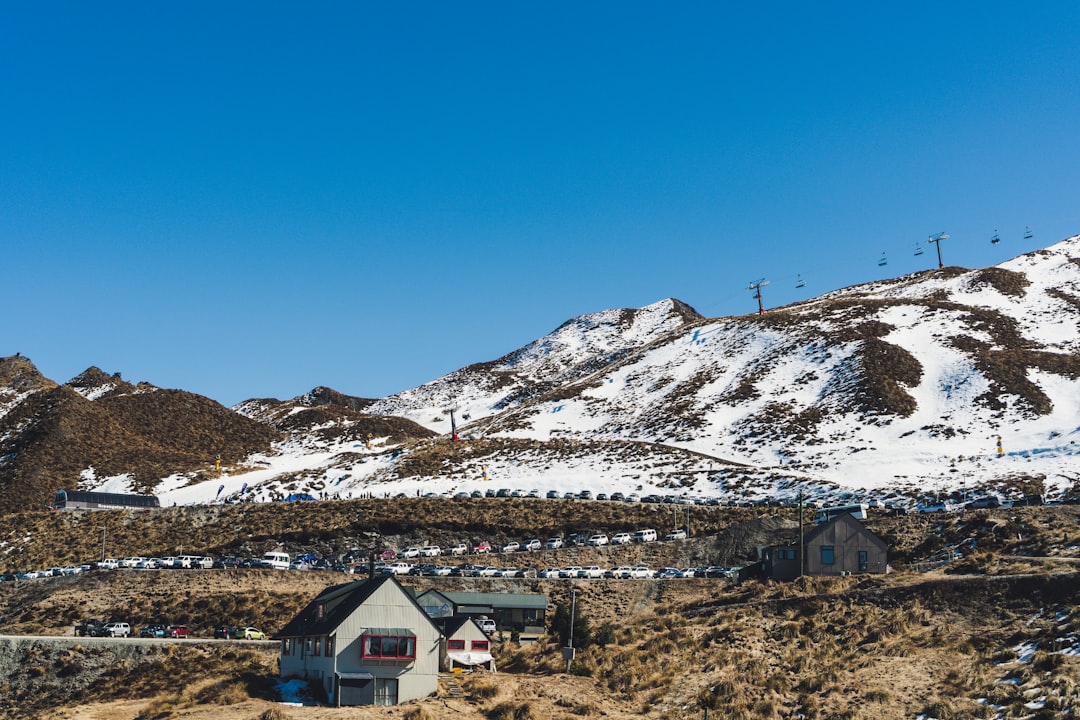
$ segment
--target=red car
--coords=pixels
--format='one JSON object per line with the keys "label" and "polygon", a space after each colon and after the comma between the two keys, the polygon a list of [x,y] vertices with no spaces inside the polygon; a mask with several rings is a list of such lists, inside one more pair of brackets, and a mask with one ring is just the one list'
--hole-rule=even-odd
{"label": "red car", "polygon": [[492,548],[490,542],[486,541],[482,541],[474,545],[473,552],[477,554],[483,553],[487,553],[491,552]]}
{"label": "red car", "polygon": [[189,638],[189,628],[185,625],[170,625],[166,631],[166,636],[173,638]]}

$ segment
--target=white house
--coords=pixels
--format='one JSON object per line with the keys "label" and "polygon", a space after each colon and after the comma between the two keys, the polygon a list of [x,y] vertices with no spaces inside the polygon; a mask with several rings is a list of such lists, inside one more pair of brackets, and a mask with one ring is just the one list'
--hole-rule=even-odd
{"label": "white house", "polygon": [[300,677],[323,687],[330,705],[392,705],[436,693],[440,659],[440,631],[409,590],[405,588],[390,574],[371,579],[327,587],[275,636],[281,640],[280,672],[281,678]]}
{"label": "white house", "polygon": [[457,666],[470,668],[481,667],[491,672],[495,672],[495,665],[491,650],[491,642],[489,638],[471,617],[459,615],[449,617],[437,618],[435,621],[442,631],[441,657],[440,662],[444,671],[450,672]]}

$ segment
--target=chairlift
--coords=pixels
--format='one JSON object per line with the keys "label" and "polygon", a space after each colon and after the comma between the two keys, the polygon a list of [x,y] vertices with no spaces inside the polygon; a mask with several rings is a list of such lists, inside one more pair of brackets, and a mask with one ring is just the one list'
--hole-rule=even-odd
{"label": "chairlift", "polygon": [[883,251],[881,258],[877,261],[878,266],[886,266],[888,261],[886,255]]}
{"label": "chairlift", "polygon": [[920,256],[925,253],[924,252],[923,248],[922,248],[920,243],[916,242],[916,247],[914,253],[915,256]]}
{"label": "chairlift", "polygon": [[1024,239],[1029,239],[1033,238],[1034,234],[1030,229],[1030,227],[1026,227],[1026,229],[1023,236]]}
{"label": "chairlift", "polygon": [[998,233],[996,229],[995,232],[991,239],[991,243],[996,245],[1000,242],[1000,238]]}
{"label": "chairlift", "polygon": [[795,285],[796,289],[805,287],[805,281],[801,278],[801,274],[797,276],[797,281]]}

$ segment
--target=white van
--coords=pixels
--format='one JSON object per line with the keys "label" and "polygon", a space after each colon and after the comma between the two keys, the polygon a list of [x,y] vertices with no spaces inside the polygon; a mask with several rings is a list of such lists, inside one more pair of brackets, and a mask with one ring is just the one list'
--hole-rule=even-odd
{"label": "white van", "polygon": [[105,630],[109,637],[129,637],[131,633],[131,629],[129,623],[123,622],[110,622],[105,625]]}
{"label": "white van", "polygon": [[260,562],[261,567],[282,570],[286,570],[290,568],[291,558],[289,554],[281,552],[266,552],[263,556]]}
{"label": "white van", "polygon": [[644,529],[636,532],[633,537],[633,541],[636,543],[651,542],[657,541],[658,537],[657,533],[655,529]]}

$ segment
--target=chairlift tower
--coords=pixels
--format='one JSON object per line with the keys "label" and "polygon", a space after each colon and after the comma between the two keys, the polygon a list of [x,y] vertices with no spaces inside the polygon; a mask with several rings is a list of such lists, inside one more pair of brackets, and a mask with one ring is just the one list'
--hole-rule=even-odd
{"label": "chairlift tower", "polygon": [[942,232],[935,235],[931,235],[928,240],[929,243],[933,243],[936,247],[939,264],[939,269],[945,268],[942,260],[941,241],[949,238],[948,234]]}
{"label": "chairlift tower", "polygon": [[761,288],[770,282],[764,278],[762,278],[754,282],[751,282],[747,289],[755,292],[754,296],[758,302],[759,310],[759,315],[764,315],[763,302]]}

